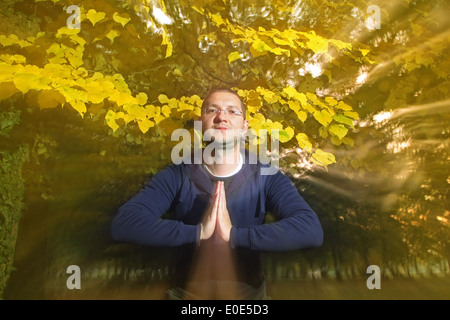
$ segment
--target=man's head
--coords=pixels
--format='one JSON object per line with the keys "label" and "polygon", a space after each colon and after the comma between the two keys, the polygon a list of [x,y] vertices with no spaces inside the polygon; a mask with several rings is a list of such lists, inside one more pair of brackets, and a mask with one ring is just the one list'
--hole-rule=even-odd
{"label": "man's head", "polygon": [[245,106],[242,100],[234,90],[220,88],[211,90],[206,96],[202,105],[202,113],[201,117],[203,133],[209,130],[208,133],[212,136],[211,139],[216,142],[227,144],[232,142],[235,143],[236,139],[240,139],[248,130],[248,122],[245,118]]}
{"label": "man's head", "polygon": [[244,120],[246,119],[246,110],[245,105],[241,98],[236,91],[233,90],[228,88],[215,88],[208,91],[208,92],[205,97],[202,106],[202,110],[207,106],[209,98],[214,94],[218,92],[228,93],[233,95],[237,97],[235,98],[238,98],[240,103],[240,110],[242,111]]}

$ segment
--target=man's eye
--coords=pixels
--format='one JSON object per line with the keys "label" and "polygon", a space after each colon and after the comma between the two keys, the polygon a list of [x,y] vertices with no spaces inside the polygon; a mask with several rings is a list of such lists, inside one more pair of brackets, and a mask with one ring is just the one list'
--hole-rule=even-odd
{"label": "man's eye", "polygon": [[206,111],[207,114],[212,114],[216,113],[216,109],[214,108],[207,108]]}
{"label": "man's eye", "polygon": [[233,115],[240,115],[241,114],[240,111],[233,109],[228,110],[229,113]]}

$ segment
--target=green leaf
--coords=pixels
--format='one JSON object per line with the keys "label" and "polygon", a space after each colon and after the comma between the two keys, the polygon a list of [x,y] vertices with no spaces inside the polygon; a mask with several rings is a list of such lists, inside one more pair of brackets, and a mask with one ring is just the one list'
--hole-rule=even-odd
{"label": "green leaf", "polygon": [[331,134],[336,136],[340,139],[341,139],[347,134],[348,130],[344,125],[340,124],[338,125],[331,125],[328,130]]}
{"label": "green leaf", "polygon": [[326,139],[328,136],[328,131],[326,127],[320,127],[319,130],[319,134],[322,138]]}
{"label": "green leaf", "polygon": [[354,145],[354,140],[348,137],[344,137],[342,140],[343,143],[351,147],[355,146]]}
{"label": "green leaf", "polygon": [[332,136],[331,139],[330,139],[333,144],[337,146],[341,145],[343,141],[341,140],[336,136]]}
{"label": "green leaf", "polygon": [[337,114],[339,115],[334,115],[333,118],[336,122],[342,123],[347,125],[353,128],[354,128],[353,120],[341,114]]}
{"label": "green leaf", "polygon": [[294,135],[294,130],[290,127],[288,127],[283,130],[279,130],[279,141],[282,143],[284,143],[290,140]]}

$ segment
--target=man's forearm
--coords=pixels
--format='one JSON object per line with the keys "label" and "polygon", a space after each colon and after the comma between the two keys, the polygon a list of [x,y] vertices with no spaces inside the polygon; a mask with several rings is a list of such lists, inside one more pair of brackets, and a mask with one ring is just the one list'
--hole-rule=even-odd
{"label": "man's forearm", "polygon": [[180,221],[164,219],[155,217],[141,209],[128,205],[124,205],[114,219],[111,226],[111,233],[114,240],[119,241],[123,241],[142,245],[161,246],[177,246],[190,243],[194,243],[197,241],[198,229],[198,225],[187,225]]}

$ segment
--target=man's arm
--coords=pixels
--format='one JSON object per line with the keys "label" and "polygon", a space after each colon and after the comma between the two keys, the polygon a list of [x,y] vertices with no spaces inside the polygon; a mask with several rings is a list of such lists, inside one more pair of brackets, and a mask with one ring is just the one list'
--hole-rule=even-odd
{"label": "man's arm", "polygon": [[300,195],[288,177],[279,172],[274,175],[268,177],[265,185],[266,201],[269,208],[278,214],[278,221],[273,223],[268,224],[256,225],[242,228],[232,227],[231,232],[231,243],[232,247],[245,247],[256,250],[269,251],[283,251],[314,247],[320,246],[323,241],[323,231],[319,220],[316,214]]}
{"label": "man's arm", "polygon": [[181,181],[179,172],[180,168],[174,166],[170,166],[157,174],[153,178],[139,193],[121,207],[112,222],[111,229],[112,238],[117,241],[129,242],[143,245],[162,246],[176,246],[188,243],[196,243],[199,230],[199,225],[187,225],[179,221],[174,220],[162,219],[161,216],[169,210],[180,186]]}

